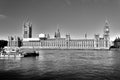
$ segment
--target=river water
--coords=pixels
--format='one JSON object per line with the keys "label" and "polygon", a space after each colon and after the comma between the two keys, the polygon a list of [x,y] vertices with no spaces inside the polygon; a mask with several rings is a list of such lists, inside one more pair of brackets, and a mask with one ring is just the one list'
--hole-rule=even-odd
{"label": "river water", "polygon": [[120,51],[110,51],[84,50],[41,50],[40,53],[39,57],[35,57],[17,58],[0,58],[0,80],[120,80]]}

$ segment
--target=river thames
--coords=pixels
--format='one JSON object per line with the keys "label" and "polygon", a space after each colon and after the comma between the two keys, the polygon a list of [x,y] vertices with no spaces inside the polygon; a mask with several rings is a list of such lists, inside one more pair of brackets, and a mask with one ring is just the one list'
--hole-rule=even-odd
{"label": "river thames", "polygon": [[0,58],[0,80],[120,80],[120,51],[113,51],[87,50],[41,50],[39,54],[40,54],[39,57],[13,58]]}

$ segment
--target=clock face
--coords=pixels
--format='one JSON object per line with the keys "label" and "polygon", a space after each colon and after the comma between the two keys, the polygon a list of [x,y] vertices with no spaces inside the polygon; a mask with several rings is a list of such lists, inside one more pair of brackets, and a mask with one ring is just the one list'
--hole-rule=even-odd
{"label": "clock face", "polygon": [[109,31],[108,27],[106,30],[107,31]]}

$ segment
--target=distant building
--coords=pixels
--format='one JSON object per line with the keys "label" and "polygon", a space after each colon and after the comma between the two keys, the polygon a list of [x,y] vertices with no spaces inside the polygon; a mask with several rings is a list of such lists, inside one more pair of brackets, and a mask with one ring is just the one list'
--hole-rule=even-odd
{"label": "distant building", "polygon": [[8,47],[21,47],[22,45],[22,39],[19,37],[13,36],[15,37],[11,36],[8,36]]}
{"label": "distant building", "polygon": [[[87,34],[85,39],[71,39],[70,35],[68,33],[65,38],[61,38],[60,30],[58,28],[57,31],[55,33],[54,38],[50,38],[50,37],[48,33],[47,35],[42,33],[43,34],[40,34],[38,38],[32,38],[32,27],[31,29],[27,29],[33,26],[28,22],[28,23],[24,25],[24,35],[22,40],[22,44],[21,48],[33,48],[33,47],[37,49],[109,49],[110,45],[110,38],[109,36],[110,30],[109,28],[110,26],[107,20],[106,20],[103,33],[103,37],[100,37],[99,34],[96,34],[94,38],[92,39],[87,39]],[[10,47],[14,45],[16,44],[13,44],[11,40],[10,41],[9,45]]]}
{"label": "distant building", "polygon": [[32,38],[32,25],[29,20],[28,21],[24,23],[23,28],[23,38]]}

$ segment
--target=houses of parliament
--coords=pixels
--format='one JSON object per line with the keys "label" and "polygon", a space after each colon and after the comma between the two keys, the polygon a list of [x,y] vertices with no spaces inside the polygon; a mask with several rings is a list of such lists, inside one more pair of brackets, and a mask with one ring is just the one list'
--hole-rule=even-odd
{"label": "houses of parliament", "polygon": [[110,35],[109,37],[110,29],[109,30],[110,25],[109,23],[106,19],[105,24],[103,31],[103,37],[99,37],[101,36],[99,34],[95,34],[93,39],[83,38],[85,39],[72,39],[70,36],[70,34],[67,34],[65,38],[62,38],[61,35],[59,28],[56,31],[54,35],[54,38],[50,38],[50,35],[48,34],[44,34],[40,33],[38,38],[32,38],[32,25],[30,21],[26,21],[23,26],[23,36],[22,38],[18,37],[14,37],[10,36],[8,38],[8,47],[11,48],[17,48],[15,47],[24,48],[28,48],[43,49],[109,49],[110,45]]}

